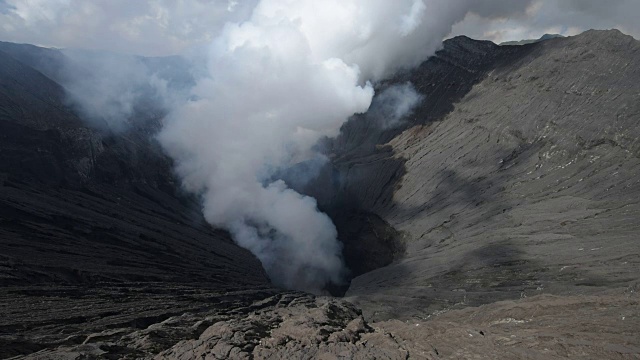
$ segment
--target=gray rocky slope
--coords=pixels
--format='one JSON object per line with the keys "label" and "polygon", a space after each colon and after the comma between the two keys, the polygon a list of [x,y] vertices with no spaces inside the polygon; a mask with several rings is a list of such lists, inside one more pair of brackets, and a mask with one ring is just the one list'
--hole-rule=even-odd
{"label": "gray rocky slope", "polygon": [[[491,44],[482,44],[489,55],[476,52],[478,59],[468,64],[458,63],[462,71],[480,77],[445,116],[426,121],[419,115],[440,98],[429,101],[415,114],[417,122],[384,143],[384,150],[362,156],[361,150],[348,151],[335,160],[335,166],[345,174],[341,190],[367,210],[378,215],[402,234],[406,250],[402,258],[391,265],[353,279],[347,295],[363,305],[376,318],[423,315],[455,305],[466,306],[544,293],[561,294],[585,294],[632,285],[639,280],[640,252],[640,98],[640,42],[617,31],[592,31],[567,39],[557,39],[520,47],[497,47]],[[407,76],[421,89],[428,89],[437,83],[419,73]],[[467,39],[459,39],[457,46],[479,48]],[[362,186],[361,177],[373,180],[371,186]],[[470,62],[474,56],[462,56]]]}
{"label": "gray rocky slope", "polygon": [[640,358],[640,309],[637,297],[640,255],[639,173],[640,159],[640,61],[639,42],[616,31],[590,31],[578,36],[519,46],[501,46],[460,37],[446,41],[442,50],[419,67],[379,84],[380,89],[410,80],[425,98],[412,115],[396,128],[377,127],[374,113],[354,117],[344,126],[339,137],[322,143],[332,161],[311,184],[297,184],[298,189],[318,198],[320,207],[334,218],[345,246],[345,257],[355,276],[343,300],[272,289],[256,259],[230,242],[227,234],[206,227],[192,198],[177,191],[169,170],[171,165],[148,136],[157,120],[150,114],[141,126],[123,134],[111,135],[85,127],[63,100],[64,92],[31,57],[16,50],[0,53],[0,162],[0,248],[0,357],[47,359],[122,358],[250,358],[395,359],[418,358]]}

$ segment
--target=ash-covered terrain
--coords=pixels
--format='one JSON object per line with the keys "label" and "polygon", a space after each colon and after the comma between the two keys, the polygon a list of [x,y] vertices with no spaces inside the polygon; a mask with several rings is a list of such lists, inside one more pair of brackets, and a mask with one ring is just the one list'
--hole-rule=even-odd
{"label": "ash-covered terrain", "polygon": [[[67,100],[58,65],[65,54],[54,50],[0,42],[0,358],[59,359],[208,358],[434,359],[461,358],[640,358],[640,307],[638,302],[640,250],[640,42],[613,29],[517,46],[501,46],[460,36],[446,41],[441,51],[414,70],[403,72],[377,85],[378,91],[410,81],[423,99],[409,116],[389,127],[374,112],[355,116],[342,127],[339,137],[318,144],[331,160],[310,183],[291,186],[318,199],[318,207],[332,217],[344,246],[342,252],[353,278],[347,288],[331,290],[345,297],[316,296],[274,288],[257,258],[233,243],[229,234],[205,223],[197,197],[182,192],[170,161],[154,138],[164,115],[163,110],[141,106],[132,127],[116,134],[89,122]],[[156,58],[157,66],[169,66]]]}

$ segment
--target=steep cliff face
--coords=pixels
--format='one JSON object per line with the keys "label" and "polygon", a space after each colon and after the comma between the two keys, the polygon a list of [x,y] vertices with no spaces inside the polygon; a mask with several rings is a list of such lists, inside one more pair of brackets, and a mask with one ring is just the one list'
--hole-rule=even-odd
{"label": "steep cliff face", "polygon": [[[266,281],[258,262],[245,251],[232,244],[227,234],[208,228],[200,215],[197,203],[179,190],[174,181],[171,169],[172,164],[149,134],[154,128],[148,128],[146,133],[137,128],[118,134],[97,131],[85,125],[70,107],[65,105],[63,88],[39,72],[5,54],[0,52],[1,115],[0,119],[3,221],[3,252],[9,259],[17,252],[23,253],[18,263],[25,269],[31,264],[63,263],[65,258],[85,252],[83,261],[74,261],[64,265],[71,268],[62,271],[76,271],[79,275],[124,278],[180,277],[186,274],[162,267],[162,255],[177,266],[181,257],[185,269],[192,267],[193,276],[180,281],[210,278],[221,263],[233,270],[228,279],[244,274],[253,281]],[[6,271],[5,281],[24,282],[20,272]],[[100,259],[115,260],[117,251],[126,249],[128,254],[111,264]],[[177,248],[170,244],[174,241],[181,243]],[[246,262],[237,260],[246,257]]]}
{"label": "steep cliff face", "polygon": [[[250,253],[234,244],[227,233],[213,229],[201,217],[199,204],[193,198],[181,193],[172,176],[172,164],[149,134],[153,133],[152,121],[118,134],[103,132],[86,126],[66,103],[64,88],[33,68],[0,51],[0,301],[3,310],[0,319],[0,357],[31,352],[47,346],[76,343],[75,335],[123,325],[161,321],[174,314],[201,309],[209,302],[225,302],[218,298],[230,291],[251,290],[261,300],[260,291],[271,286],[258,260]],[[251,302],[252,297],[247,295],[243,301]]]}
{"label": "steep cliff face", "polygon": [[375,214],[400,233],[405,252],[393,264],[354,278],[347,294],[373,319],[409,316],[427,316],[435,311],[541,294],[582,294],[629,286],[638,281],[640,217],[639,191],[640,157],[640,86],[640,43],[617,31],[590,31],[575,37],[551,40],[524,46],[500,46],[459,37],[446,42],[443,50],[416,70],[399,76],[390,83],[411,80],[426,99],[402,128],[391,130],[370,129],[365,117],[352,119],[332,146],[334,178],[339,179],[333,193],[323,195],[325,206],[345,206]]}

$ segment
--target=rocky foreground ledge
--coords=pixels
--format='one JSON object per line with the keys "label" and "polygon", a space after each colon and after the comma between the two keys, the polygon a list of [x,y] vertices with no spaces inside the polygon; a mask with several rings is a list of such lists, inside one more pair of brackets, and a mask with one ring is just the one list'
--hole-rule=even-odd
{"label": "rocky foreground ledge", "polygon": [[[95,318],[71,318],[53,323],[43,314],[46,301],[54,302],[55,296],[41,297],[42,303],[25,305],[32,310],[31,315],[20,314],[21,320],[38,315],[39,329],[31,332],[31,339],[42,344],[59,337],[59,342],[51,342],[47,348],[38,351],[36,343],[31,344],[33,353],[15,358],[36,359],[119,359],[123,358],[186,359],[445,359],[474,358],[544,359],[563,358],[628,359],[637,358],[640,348],[637,331],[640,325],[640,300],[634,288],[593,296],[562,296],[544,295],[439,313],[427,319],[395,320],[367,323],[359,309],[347,301],[298,293],[243,292],[216,294],[201,291],[189,293],[184,288],[175,288],[169,293],[151,296],[143,289],[137,289],[138,295],[121,296],[121,308],[114,304],[115,294],[102,293],[86,295],[84,299],[66,299],[66,308],[76,309],[76,313],[87,314],[86,306],[95,309]],[[26,297],[1,298],[3,307],[13,300],[28,301]],[[150,309],[150,305],[165,301],[163,309]],[[175,294],[187,292],[177,300]],[[252,298],[264,298],[258,301],[246,301]],[[30,345],[25,341],[23,351]],[[104,301],[111,294],[112,301]],[[2,329],[7,329],[5,318]],[[201,308],[189,307],[198,304]]]}

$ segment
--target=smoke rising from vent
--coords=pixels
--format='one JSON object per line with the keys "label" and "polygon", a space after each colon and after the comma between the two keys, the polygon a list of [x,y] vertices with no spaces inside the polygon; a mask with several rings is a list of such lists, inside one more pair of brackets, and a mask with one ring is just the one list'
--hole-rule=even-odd
{"label": "smoke rising from vent", "polygon": [[114,132],[127,130],[142,117],[148,119],[161,117],[167,112],[188,97],[190,89],[195,83],[190,71],[192,67],[184,58],[176,56],[168,57],[150,58],[99,51],[75,50],[62,50],[63,58],[62,67],[55,72],[54,78],[65,87],[69,103],[76,108],[83,118],[95,127]]}
{"label": "smoke rising from vent", "polygon": [[[166,150],[177,161],[176,169],[187,189],[203,195],[205,216],[212,224],[229,230],[240,245],[249,249],[260,259],[274,283],[283,287],[318,292],[329,283],[340,283],[346,273],[341,257],[341,248],[334,225],[326,215],[318,211],[315,200],[292,191],[282,180],[270,182],[277,170],[315,156],[311,149],[320,137],[336,135],[342,123],[351,115],[367,111],[375,93],[370,82],[379,80],[399,69],[415,66],[435,52],[455,22],[463,19],[473,1],[417,0],[388,1],[384,0],[332,0],[322,1],[264,0],[257,4],[249,20],[241,23],[228,23],[208,49],[208,76],[200,80],[193,90],[192,100],[172,113],[159,137]],[[398,121],[421,99],[409,84],[385,91],[378,104],[390,118],[387,127]]]}
{"label": "smoke rising from vent", "polygon": [[[329,283],[340,284],[348,274],[341,257],[341,247],[333,222],[318,210],[315,199],[294,192],[277,174],[296,164],[320,164],[327,159],[313,150],[319,138],[337,135],[342,124],[352,115],[373,110],[367,119],[386,129],[400,125],[422,98],[409,83],[384,89],[374,100],[374,85],[399,70],[416,66],[437,50],[454,25],[471,12],[481,17],[498,17],[526,10],[530,0],[395,0],[332,0],[190,1],[141,0],[130,6],[125,0],[90,2],[79,0],[6,0],[0,14],[5,23],[0,30],[17,38],[45,38],[72,46],[80,44],[130,52],[139,49],[147,54],[188,49],[189,64],[179,64],[178,58],[145,58],[104,53],[66,51],[70,70],[60,78],[73,102],[86,118],[113,131],[126,129],[143,114],[157,111],[159,118],[166,114],[158,139],[175,162],[176,171],[186,189],[202,197],[204,215],[211,224],[229,230],[238,244],[250,250],[260,259],[275,285],[320,293]],[[309,180],[302,174],[297,175],[300,181]],[[83,36],[68,38],[69,33]]]}
{"label": "smoke rising from vent", "polygon": [[385,89],[374,98],[367,116],[368,121],[374,121],[383,129],[389,129],[402,125],[404,118],[410,115],[415,107],[424,99],[423,95],[417,92],[411,83],[407,82],[406,84],[394,85]]}

